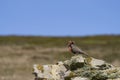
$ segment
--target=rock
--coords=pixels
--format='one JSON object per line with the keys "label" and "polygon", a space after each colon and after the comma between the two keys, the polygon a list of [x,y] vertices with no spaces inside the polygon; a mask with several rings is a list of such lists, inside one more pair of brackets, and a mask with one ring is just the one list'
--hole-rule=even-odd
{"label": "rock", "polygon": [[43,65],[35,64],[33,68],[34,69],[33,74],[35,74],[36,78],[48,79],[52,80],[50,79],[60,80],[64,80],[62,79],[65,73],[66,69],[63,65],[63,64],[58,63],[60,64],[56,65]]}
{"label": "rock", "polygon": [[41,65],[37,64],[33,65],[33,73],[35,76],[35,80],[120,80],[120,69],[119,67],[115,67],[112,65],[102,60],[97,59],[90,57],[86,57],[88,58],[83,57],[80,55],[75,55],[77,56],[73,56],[70,60],[62,61],[61,61],[56,64]]}
{"label": "rock", "polygon": [[76,77],[72,78],[70,79],[72,80],[90,80],[88,78]]}

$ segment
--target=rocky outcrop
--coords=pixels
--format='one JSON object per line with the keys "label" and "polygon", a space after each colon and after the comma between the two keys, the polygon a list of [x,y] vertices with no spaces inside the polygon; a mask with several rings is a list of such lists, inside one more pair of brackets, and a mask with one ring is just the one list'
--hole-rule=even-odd
{"label": "rocky outcrop", "polygon": [[62,61],[61,61],[56,64],[43,65],[35,64],[33,67],[33,73],[35,76],[35,80],[120,80],[120,67],[115,67],[112,65],[102,60],[97,59],[90,57],[86,57],[88,58],[83,57],[80,55],[75,55],[77,56],[73,56],[70,60]]}

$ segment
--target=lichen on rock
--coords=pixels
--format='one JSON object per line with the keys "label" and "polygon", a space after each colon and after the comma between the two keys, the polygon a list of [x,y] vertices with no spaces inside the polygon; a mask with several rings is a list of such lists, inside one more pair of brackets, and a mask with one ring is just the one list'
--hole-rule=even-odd
{"label": "lichen on rock", "polygon": [[53,64],[52,66],[52,64],[44,65],[35,64],[33,67],[33,72],[35,75],[35,80],[120,80],[120,69],[119,67],[115,67],[112,65],[102,60],[97,59],[90,57],[86,57],[88,58],[83,57],[80,55],[77,55],[73,56],[70,60],[62,61],[58,62],[57,64]]}

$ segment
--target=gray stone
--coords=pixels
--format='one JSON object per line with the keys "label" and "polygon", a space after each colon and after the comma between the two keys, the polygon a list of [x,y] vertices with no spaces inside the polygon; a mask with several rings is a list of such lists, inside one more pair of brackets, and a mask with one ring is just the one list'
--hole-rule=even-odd
{"label": "gray stone", "polygon": [[37,64],[33,65],[33,72],[35,75],[35,79],[38,80],[120,80],[120,69],[119,67],[115,67],[112,65],[102,60],[97,59],[90,57],[86,57],[88,58],[83,57],[80,55],[75,55],[77,56],[73,56],[70,60],[62,61],[61,61],[56,64],[41,65]]}

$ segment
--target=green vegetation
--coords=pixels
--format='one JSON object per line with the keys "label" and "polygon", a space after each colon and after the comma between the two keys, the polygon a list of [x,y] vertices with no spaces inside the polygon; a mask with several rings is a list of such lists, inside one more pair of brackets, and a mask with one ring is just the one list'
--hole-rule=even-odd
{"label": "green vegetation", "polygon": [[92,45],[99,46],[103,45],[105,46],[114,45],[112,46],[117,45],[119,45],[120,41],[120,36],[94,36],[78,37],[48,37],[32,36],[0,36],[0,44],[9,45],[7,44],[18,45],[23,45],[27,44],[31,45],[35,45],[46,46],[44,47],[49,46],[55,46],[60,47],[58,46],[63,46],[65,45],[67,41],[71,40],[75,41],[78,45],[89,46],[94,46]]}

